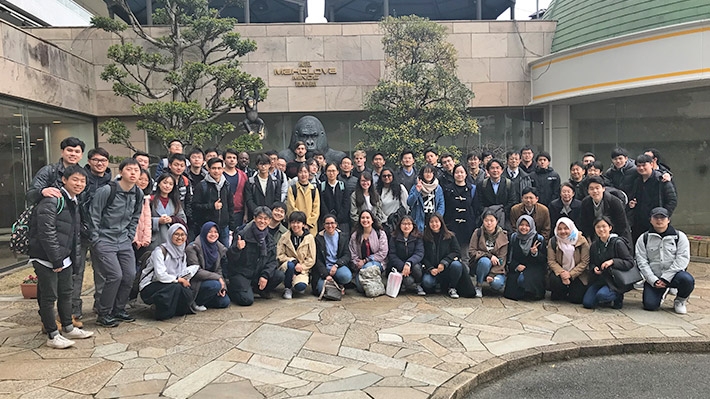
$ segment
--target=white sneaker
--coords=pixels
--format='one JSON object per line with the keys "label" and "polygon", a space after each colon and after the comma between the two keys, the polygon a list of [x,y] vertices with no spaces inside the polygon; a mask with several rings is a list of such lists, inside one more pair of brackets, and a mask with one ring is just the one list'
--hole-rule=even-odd
{"label": "white sneaker", "polygon": [[676,298],[674,301],[674,307],[675,313],[680,314],[687,314],[686,304],[687,300],[687,297],[686,299],[682,299]]}
{"label": "white sneaker", "polygon": [[90,337],[94,335],[94,332],[81,329],[77,328],[73,328],[70,332],[63,333],[65,338],[76,339],[85,339]]}
{"label": "white sneaker", "polygon": [[417,285],[416,289],[417,291],[417,295],[422,296],[426,296],[426,292],[425,291],[421,285]]}
{"label": "white sneaker", "polygon": [[668,293],[674,296],[677,296],[678,292],[678,289],[676,288],[669,288],[669,289]]}
{"label": "white sneaker", "polygon": [[643,290],[644,286],[644,279],[633,284],[633,288],[637,290]]}
{"label": "white sneaker", "polygon": [[207,310],[207,309],[205,306],[201,305],[197,305],[197,304],[193,302],[191,305],[191,309],[196,313],[199,312],[203,312]]}
{"label": "white sneaker", "polygon": [[61,334],[57,334],[53,339],[49,339],[46,341],[46,345],[51,348],[58,349],[65,349],[74,346],[75,342],[63,337]]}
{"label": "white sneaker", "polygon": [[286,299],[292,299],[292,289],[290,288],[286,288],[284,289],[283,298]]}
{"label": "white sneaker", "polygon": [[448,294],[450,298],[454,299],[458,299],[459,297],[459,296],[456,289],[455,288],[451,288],[448,290]]}
{"label": "white sneaker", "polygon": [[476,288],[475,286],[475,297],[480,298],[482,298],[482,288],[477,286]]}

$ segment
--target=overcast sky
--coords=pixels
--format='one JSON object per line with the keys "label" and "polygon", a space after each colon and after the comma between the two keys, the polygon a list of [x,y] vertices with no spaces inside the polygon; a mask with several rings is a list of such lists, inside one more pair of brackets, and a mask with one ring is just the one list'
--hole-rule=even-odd
{"label": "overcast sky", "polygon": [[[530,19],[528,16],[536,12],[536,0],[517,0],[515,9],[515,13],[516,19],[521,20],[526,20]],[[546,9],[552,0],[537,0],[540,9]],[[510,11],[508,10],[501,15],[497,20],[510,20]]]}

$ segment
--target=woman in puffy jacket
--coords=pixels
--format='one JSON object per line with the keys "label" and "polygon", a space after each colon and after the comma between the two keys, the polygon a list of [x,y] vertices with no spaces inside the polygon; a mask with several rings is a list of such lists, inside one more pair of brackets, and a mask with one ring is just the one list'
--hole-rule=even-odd
{"label": "woman in puffy jacket", "polygon": [[423,265],[425,269],[422,280],[422,284],[424,289],[429,292],[433,292],[437,283],[440,284],[442,292],[447,292],[450,298],[457,299],[459,295],[456,288],[461,278],[470,278],[467,276],[462,276],[463,266],[460,260],[460,247],[454,233],[448,230],[444,222],[443,215],[436,213],[431,216],[424,232],[423,238],[424,244],[424,252]]}
{"label": "woman in puffy jacket", "polygon": [[398,226],[393,235],[389,241],[388,265],[395,269],[404,276],[402,282],[405,289],[417,292],[418,295],[427,295],[421,285],[423,275],[422,262],[424,254],[424,247],[422,238],[411,216],[405,214],[399,222]]}

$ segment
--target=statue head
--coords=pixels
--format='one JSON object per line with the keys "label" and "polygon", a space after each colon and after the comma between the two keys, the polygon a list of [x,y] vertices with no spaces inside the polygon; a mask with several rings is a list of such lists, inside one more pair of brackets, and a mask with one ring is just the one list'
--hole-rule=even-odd
{"label": "statue head", "polygon": [[306,145],[308,152],[318,150],[324,153],[328,150],[328,146],[324,128],[320,120],[314,116],[308,115],[300,118],[294,126],[290,143],[289,148],[295,151],[297,141],[303,141]]}

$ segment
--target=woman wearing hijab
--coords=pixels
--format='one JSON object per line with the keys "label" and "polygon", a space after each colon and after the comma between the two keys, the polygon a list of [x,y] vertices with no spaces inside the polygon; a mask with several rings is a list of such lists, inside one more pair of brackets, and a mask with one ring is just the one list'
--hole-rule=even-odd
{"label": "woman wearing hijab", "polygon": [[550,271],[549,278],[549,284],[552,300],[566,300],[575,304],[581,304],[587,288],[588,278],[587,268],[589,263],[589,245],[586,239],[578,229],[573,221],[566,217],[560,217],[556,223],[553,236],[548,243],[547,252],[547,260]]}
{"label": "woman wearing hijab", "polygon": [[601,305],[607,305],[620,310],[623,306],[624,293],[630,290],[632,286],[617,286],[612,277],[611,269],[616,269],[624,271],[630,270],[634,265],[634,261],[627,243],[622,238],[611,232],[614,227],[609,217],[603,216],[594,221],[594,229],[596,237],[590,248],[589,274],[591,281],[582,301],[584,308],[593,309]]}
{"label": "woman wearing hijab", "polygon": [[424,231],[426,225],[428,225],[429,218],[436,213],[443,215],[445,214],[445,201],[442,189],[436,176],[437,171],[434,166],[427,164],[421,169],[419,178],[415,186],[411,188],[407,201],[410,208],[411,214],[415,221],[419,231]]}
{"label": "woman wearing hijab", "polygon": [[511,235],[509,247],[508,264],[508,270],[504,294],[506,298],[517,300],[523,299],[538,300],[543,299],[545,295],[545,280],[547,268],[546,258],[540,254],[540,249],[544,247],[544,237],[537,233],[535,223],[532,217],[528,215],[521,215],[516,222],[516,232]]}
{"label": "woman wearing hijab", "polygon": [[200,265],[200,267],[195,276],[191,281],[193,292],[197,292],[194,310],[203,311],[209,308],[225,308],[229,306],[230,300],[227,292],[221,264],[222,258],[226,255],[227,249],[219,240],[219,226],[214,222],[209,221],[202,226],[198,237],[186,247],[187,265]]}
{"label": "woman wearing hijab", "polygon": [[168,235],[169,239],[153,250],[149,263],[142,272],[139,287],[142,301],[149,305],[155,305],[155,319],[164,320],[177,316],[194,313],[193,306],[194,306],[193,293],[190,287],[190,280],[196,273],[199,268],[197,265],[187,266],[185,250],[187,238],[187,228],[179,223],[175,223],[169,227]]}

